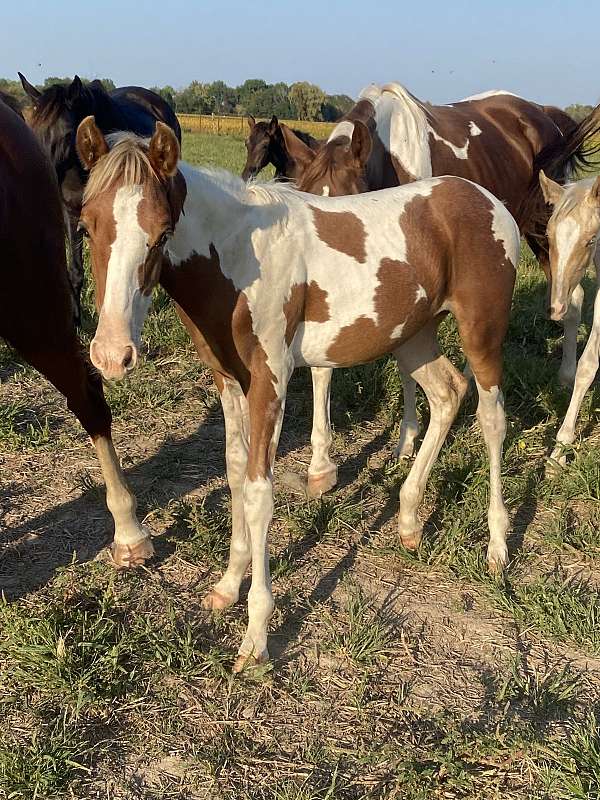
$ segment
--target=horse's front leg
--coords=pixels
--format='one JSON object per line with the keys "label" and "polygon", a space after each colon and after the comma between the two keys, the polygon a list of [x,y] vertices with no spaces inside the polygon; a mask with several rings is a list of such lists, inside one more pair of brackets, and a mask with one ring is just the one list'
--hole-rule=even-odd
{"label": "horse's front leg", "polygon": [[561,365],[559,371],[559,382],[565,386],[572,386],[574,382],[577,368],[577,336],[582,314],[582,308],[584,296],[583,286],[579,285],[573,291],[567,312],[563,320],[564,334]]}
{"label": "horse's front leg", "polygon": [[243,504],[245,521],[251,545],[252,579],[248,597],[248,627],[233,668],[233,672],[241,672],[246,666],[266,662],[269,657],[267,646],[267,627],[274,608],[271,586],[267,537],[269,527],[273,514],[273,463],[282,425],[287,385],[292,369],[286,359],[269,359],[269,365],[279,362],[280,366],[275,376],[264,359],[256,370],[252,370],[251,386],[248,396],[250,427],[250,438],[247,470],[243,490]]}
{"label": "horse's front leg", "polygon": [[399,365],[400,372],[403,388],[403,401],[404,409],[401,423],[399,439],[398,443],[393,452],[395,457],[401,459],[410,458],[414,455],[415,443],[420,431],[416,408],[416,382],[412,376],[403,370]]}
{"label": "horse's front leg", "polygon": [[332,489],[337,484],[337,467],[330,457],[329,452],[332,440],[330,417],[330,390],[333,369],[329,368],[312,368],[311,373],[313,389],[313,421],[311,437],[312,456],[308,471],[308,494],[313,497],[319,497],[324,493]]}
{"label": "horse's front leg", "polygon": [[244,517],[243,489],[248,457],[248,434],[249,430],[248,403],[238,382],[228,379],[214,377],[219,389],[225,421],[226,443],[226,460],[227,476],[232,498],[232,530],[230,546],[229,563],[223,576],[203,600],[203,607],[214,610],[224,609],[238,600],[240,584],[251,561],[251,548]]}
{"label": "horse's front leg", "polygon": [[81,294],[84,278],[83,249],[83,232],[78,229],[78,219],[73,216],[66,208],[64,214],[65,223],[69,245],[69,257],[67,267],[68,277],[71,293],[75,324],[79,327],[81,316]]}

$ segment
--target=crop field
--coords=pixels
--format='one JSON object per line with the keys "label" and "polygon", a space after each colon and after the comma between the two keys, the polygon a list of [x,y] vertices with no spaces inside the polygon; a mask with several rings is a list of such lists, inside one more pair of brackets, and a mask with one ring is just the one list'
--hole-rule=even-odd
{"label": "crop field", "polygon": [[[392,459],[403,399],[394,365],[384,362],[335,373],[331,403],[340,486],[321,500],[307,500],[301,487],[308,466],[312,399],[308,370],[298,370],[292,381],[276,467],[275,512],[270,544],[276,610],[270,625],[271,664],[233,677],[229,672],[246,623],[246,580],[240,604],[212,617],[201,609],[202,596],[225,568],[231,513],[224,469],[224,427],[217,394],[166,297],[158,292],[144,332],[145,359],[127,382],[106,388],[114,415],[114,439],[139,502],[138,512],[155,537],[156,559],[137,571],[114,571],[104,549],[112,534],[99,468],[92,449],[59,395],[5,346],[0,348],[0,526],[0,798],[126,798],[149,800],[333,800],[450,798],[584,800],[600,797],[600,399],[597,388],[586,397],[569,466],[555,479],[544,478],[544,461],[568,403],[569,393],[557,383],[562,329],[546,320],[544,276],[524,249],[505,354],[505,389],[508,427],[502,478],[511,519],[510,564],[503,579],[489,577],[485,564],[488,464],[475,416],[475,397],[468,396],[431,476],[426,495],[424,541],[417,553],[407,552],[398,542],[395,521],[398,491],[410,465]],[[185,134],[183,155],[192,162],[218,164],[239,173],[245,159],[243,143],[236,137]],[[441,330],[444,352],[460,367],[464,361],[450,321]],[[94,330],[93,292],[87,282],[84,326],[86,343]],[[585,319],[589,324],[594,281],[587,276]],[[426,423],[428,407],[421,396],[418,414]]]}
{"label": "crop field", "polygon": [[[228,135],[238,138],[245,138],[248,131],[248,116],[226,116],[194,114],[181,114],[177,115],[183,131],[189,134]],[[317,138],[326,139],[336,125],[332,123],[318,121],[296,120],[286,120],[282,119],[281,122],[294,129],[298,129],[306,132]],[[262,118],[257,118],[258,122]]]}

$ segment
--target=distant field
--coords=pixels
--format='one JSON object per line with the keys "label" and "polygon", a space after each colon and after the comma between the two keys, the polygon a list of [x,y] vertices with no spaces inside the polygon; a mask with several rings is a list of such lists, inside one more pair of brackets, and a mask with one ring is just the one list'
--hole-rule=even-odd
{"label": "distant field", "polygon": [[[273,665],[234,679],[229,671],[246,622],[246,581],[241,603],[212,619],[201,610],[202,595],[223,571],[228,547],[230,505],[224,471],[224,428],[217,394],[165,295],[158,292],[144,332],[145,359],[130,380],[106,390],[115,417],[114,438],[139,502],[139,511],[155,537],[157,559],[144,570],[116,573],[102,554],[111,532],[98,465],[85,436],[53,389],[4,346],[0,347],[0,459],[4,487],[0,503],[0,587],[6,599],[0,602],[0,800],[88,799],[169,800],[593,800],[600,796],[600,397],[597,386],[584,403],[570,465],[555,481],[543,478],[544,462],[569,398],[558,382],[560,328],[545,319],[545,284],[540,270],[524,248],[505,353],[508,430],[502,476],[512,524],[509,546],[512,561],[503,580],[490,578],[485,567],[488,467],[471,397],[467,399],[432,474],[425,497],[425,540],[416,555],[398,544],[395,519],[398,490],[409,466],[392,458],[403,400],[395,367],[389,361],[335,373],[333,389],[334,455],[340,469],[340,488],[321,501],[309,501],[289,480],[305,478],[309,457],[311,400],[308,370],[299,370],[292,380],[276,469],[275,516],[271,534],[271,566],[277,607],[269,630]],[[240,172],[246,155],[239,137],[184,134],[184,158]],[[440,332],[444,350],[458,366],[462,358],[454,326],[448,321]],[[85,297],[85,337],[94,331],[93,296],[88,282]],[[585,316],[589,322],[593,282],[588,276]],[[426,422],[428,409],[421,398],[418,414]]]}
{"label": "distant field", "polygon": [[[247,135],[248,129],[247,117],[240,117],[187,114],[177,114],[182,130],[193,133],[224,135],[231,135],[242,139]],[[316,138],[326,138],[335,126],[335,123],[319,122],[281,119],[280,121],[292,128],[304,131],[312,135]],[[258,117],[256,121],[262,121]]]}

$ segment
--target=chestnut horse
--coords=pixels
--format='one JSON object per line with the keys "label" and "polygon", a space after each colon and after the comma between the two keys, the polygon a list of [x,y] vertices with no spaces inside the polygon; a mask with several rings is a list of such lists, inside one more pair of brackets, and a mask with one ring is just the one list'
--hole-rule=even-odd
{"label": "chestnut horse", "polygon": [[575,427],[582,402],[598,370],[600,351],[600,248],[598,242],[600,231],[600,177],[592,177],[562,186],[549,178],[541,171],[540,182],[546,201],[553,209],[548,225],[547,233],[550,245],[550,268],[552,277],[550,303],[551,318],[559,321],[564,318],[574,292],[582,291],[580,283],[588,268],[594,263],[596,274],[596,289],[592,327],[584,350],[578,363],[572,396],[564,421],[557,434],[557,443],[551,455],[547,470],[551,473],[566,464],[565,448],[572,444],[575,438]]}
{"label": "chestnut horse", "polygon": [[479,393],[478,416],[489,453],[490,487],[488,559],[491,569],[502,569],[507,560],[506,535],[509,523],[501,488],[501,456],[506,424],[501,390],[502,344],[507,328],[520,244],[518,229],[508,210],[485,189],[455,176],[431,179],[377,193],[335,198],[306,196],[280,183],[248,185],[229,173],[199,169],[180,163],[178,140],[167,126],[160,124],[149,142],[127,134],[105,138],[90,116],[79,127],[76,144],[83,165],[91,171],[84,195],[81,223],[88,233],[100,317],[90,351],[93,363],[106,378],[119,379],[136,366],[141,329],[158,281],[173,298],[202,358],[212,367],[225,415],[227,475],[232,495],[232,535],[228,568],[205,600],[206,608],[221,609],[237,601],[242,578],[251,563],[252,581],[248,599],[249,623],[233,671],[267,658],[267,625],[273,609],[267,541],[273,510],[273,466],[283,418],[288,380],[296,366],[345,367],[368,362],[391,352],[425,392],[431,408],[430,425],[400,494],[398,534],[406,547],[417,548],[423,529],[418,514],[429,475],[466,391],[467,381],[438,350],[437,328],[444,315],[454,314]]}
{"label": "chestnut horse", "polygon": [[181,130],[175,113],[169,104],[157,94],[141,87],[131,86],[121,87],[108,93],[98,79],[85,86],[77,75],[69,85],[54,84],[41,92],[19,73],[24,90],[33,102],[33,110],[29,122],[48,154],[56,170],[64,206],[65,223],[70,247],[69,278],[73,293],[73,302],[76,324],[80,316],[80,296],[84,278],[83,261],[83,239],[76,226],[80,215],[83,187],[86,177],[77,157],[75,147],[75,134],[80,121],[90,114],[94,115],[100,128],[106,133],[117,130],[129,130],[144,136],[151,136],[157,119],[166,123],[174,130],[181,143]]}
{"label": "chestnut horse", "polygon": [[62,210],[55,173],[34,136],[21,117],[0,100],[0,335],[29,363],[44,375],[66,397],[68,405],[92,439],[100,462],[107,489],[107,502],[115,523],[112,557],[119,566],[134,566],[152,555],[152,543],[135,516],[136,502],[124,478],[111,439],[111,415],[103,395],[101,379],[84,358],[72,318],[66,266]]}
{"label": "chestnut horse", "polygon": [[[434,106],[420,101],[398,83],[392,83],[382,87],[371,85],[363,90],[356,105],[336,126],[325,145],[314,155],[306,147],[299,158],[310,164],[298,182],[300,191],[336,196],[400,185],[431,176],[451,174],[470,179],[486,188],[506,204],[550,278],[545,228],[548,217],[538,185],[537,172],[543,166],[562,182],[580,165],[585,165],[593,150],[585,142],[600,128],[600,117],[596,112],[579,125],[558,108],[535,104],[507,92],[487,92],[447,106]],[[565,319],[565,337],[559,378],[563,384],[573,383],[575,373],[577,330],[580,322],[582,294],[577,290]],[[396,456],[411,457],[419,431],[414,380],[403,374],[404,412]],[[331,375],[322,370],[314,384],[314,441],[326,443],[331,440],[328,410]],[[325,444],[318,455],[321,463],[329,463],[332,476],[334,467]]]}
{"label": "chestnut horse", "polygon": [[246,140],[247,158],[242,174],[242,179],[247,180],[255,176],[270,163],[275,167],[275,179],[298,180],[313,159],[314,155],[324,142],[316,139],[305,132],[290,128],[273,116],[269,122],[263,121],[258,122],[250,115],[248,121],[250,132]]}

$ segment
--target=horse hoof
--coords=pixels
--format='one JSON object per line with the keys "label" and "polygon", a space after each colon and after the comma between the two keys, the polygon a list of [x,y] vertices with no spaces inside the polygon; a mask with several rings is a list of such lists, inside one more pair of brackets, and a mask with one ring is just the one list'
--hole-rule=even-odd
{"label": "horse hoof", "polygon": [[313,498],[319,498],[325,493],[329,491],[335,487],[337,483],[337,467],[334,467],[326,472],[310,475],[309,473],[307,487],[308,495]]}
{"label": "horse hoof", "polygon": [[394,448],[393,453],[393,457],[398,460],[406,460],[410,459],[414,456],[415,452],[415,441],[405,441],[404,443],[400,443]]}
{"label": "horse hoof", "polygon": [[417,550],[420,545],[422,538],[422,530],[415,530],[417,531],[405,532],[399,532],[402,545],[408,550],[413,551]]}
{"label": "horse hoof", "polygon": [[205,610],[214,611],[218,611],[223,610],[235,603],[237,598],[221,593],[214,589],[213,589],[202,599],[202,606]]}
{"label": "horse hoof", "polygon": [[545,467],[545,477],[550,480],[556,479],[562,472],[566,466],[567,462],[566,454],[559,450],[558,452],[554,452],[547,461]]}
{"label": "horse hoof", "polygon": [[269,654],[267,650],[258,655],[250,654],[239,654],[236,659],[232,668],[232,672],[235,674],[239,674],[245,670],[267,663],[269,660]]}
{"label": "horse hoof", "polygon": [[488,565],[488,570],[491,575],[502,575],[503,572],[508,562],[508,551],[506,545],[502,545],[494,548],[488,547],[487,557]]}
{"label": "horse hoof", "polygon": [[142,565],[154,555],[154,550],[150,537],[139,540],[139,541],[133,545],[113,543],[110,549],[111,560],[116,567],[121,568],[134,568]]}

